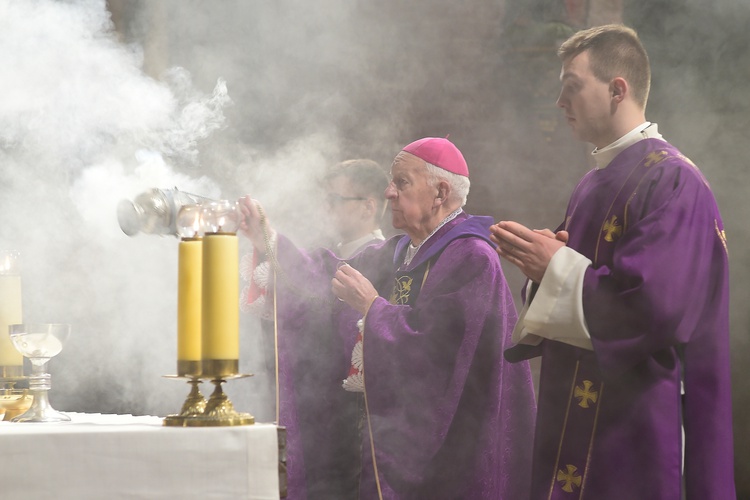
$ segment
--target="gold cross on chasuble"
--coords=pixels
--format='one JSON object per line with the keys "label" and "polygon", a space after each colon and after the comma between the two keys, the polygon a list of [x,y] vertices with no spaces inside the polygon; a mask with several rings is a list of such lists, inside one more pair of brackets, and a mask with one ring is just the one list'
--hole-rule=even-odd
{"label": "gold cross on chasuble", "polygon": [[590,453],[595,440],[599,409],[603,396],[604,384],[600,382],[594,353],[578,351],[576,354],[580,357],[570,368],[569,388],[566,392],[567,407],[563,426],[560,430],[558,450],[558,455],[551,473],[548,500],[579,500],[585,488],[591,457]]}
{"label": "gold cross on chasuble", "polygon": [[577,474],[577,467],[569,464],[566,467],[567,471],[563,471],[562,469],[558,470],[556,480],[562,484],[562,490],[568,493],[574,492],[574,487],[580,488],[582,481],[581,475]]}
{"label": "gold cross on chasuble", "polygon": [[580,400],[578,404],[582,408],[589,408],[589,402],[596,403],[598,396],[598,392],[594,390],[591,390],[593,383],[589,380],[584,380],[582,386],[576,386],[574,390],[574,397]]}

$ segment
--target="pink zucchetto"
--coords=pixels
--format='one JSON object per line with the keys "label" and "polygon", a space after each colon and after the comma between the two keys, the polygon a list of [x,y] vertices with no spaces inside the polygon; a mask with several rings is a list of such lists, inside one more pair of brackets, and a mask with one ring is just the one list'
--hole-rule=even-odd
{"label": "pink zucchetto", "polygon": [[469,177],[468,168],[467,164],[462,154],[456,146],[446,138],[439,138],[429,137],[415,141],[403,148],[403,151],[407,152],[429,163],[445,170],[462,176]]}

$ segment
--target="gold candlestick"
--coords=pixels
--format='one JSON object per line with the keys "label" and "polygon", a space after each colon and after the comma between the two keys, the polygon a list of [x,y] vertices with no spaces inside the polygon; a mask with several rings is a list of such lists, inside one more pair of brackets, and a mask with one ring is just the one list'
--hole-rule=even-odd
{"label": "gold candlestick", "polygon": [[[251,425],[255,423],[254,415],[237,412],[228,397],[223,391],[222,386],[228,379],[242,378],[252,376],[251,374],[239,374],[225,377],[217,376],[210,380],[216,387],[207,402],[203,397],[198,388],[201,379],[197,377],[190,378],[189,382],[192,387],[190,393],[186,399],[179,414],[166,416],[163,422],[165,426],[191,427],[202,427]],[[178,376],[166,376],[170,378],[186,378]]]}
{"label": "gold candlestick", "polygon": [[[200,361],[192,361],[196,355],[188,356],[186,348],[178,357],[178,377],[189,375],[192,388],[179,414],[166,417],[163,425],[174,426],[229,426],[254,424],[255,419],[251,414],[237,412],[222,388],[222,384],[231,379],[251,376],[246,374],[239,374],[239,259],[236,232],[239,222],[239,212],[236,204],[224,200],[208,204],[199,210],[195,207],[183,207],[179,214],[177,227],[183,239],[181,243],[181,262],[187,262],[188,258],[186,237],[198,237],[199,227],[203,229],[200,258],[202,262],[201,293],[192,295],[201,300],[200,315],[182,320],[178,338],[192,340],[181,345],[200,346]],[[216,389],[205,403],[197,387],[201,379],[211,380]],[[198,255],[197,250],[191,254],[193,258],[190,270],[197,267]],[[186,335],[188,331],[200,331],[200,339]],[[197,307],[193,305],[181,308],[184,313]],[[188,273],[186,267],[180,275],[186,277]],[[182,293],[187,291],[187,286],[179,288]],[[186,278],[180,283],[188,283]]]}
{"label": "gold candlestick", "polygon": [[173,426],[184,427],[186,420],[202,415],[205,411],[206,407],[206,401],[200,391],[198,386],[201,382],[201,378],[190,376],[187,377],[178,375],[179,376],[166,376],[170,378],[187,378],[190,385],[191,389],[186,399],[183,404],[179,414],[168,415],[163,422],[165,426]]}
{"label": "gold candlestick", "polygon": [[[232,403],[222,389],[222,384],[227,381],[220,377],[215,377],[211,382],[216,386],[206,405],[205,411],[200,419],[201,425],[208,426],[225,426],[248,425],[254,424],[255,420],[253,416],[247,413],[240,413],[235,410]],[[235,376],[234,379],[240,376]]]}

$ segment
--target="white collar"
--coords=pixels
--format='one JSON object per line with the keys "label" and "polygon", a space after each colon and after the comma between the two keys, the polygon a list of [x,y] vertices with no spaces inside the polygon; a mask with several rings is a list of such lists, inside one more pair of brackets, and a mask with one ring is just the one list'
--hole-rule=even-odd
{"label": "white collar", "polygon": [[658,125],[647,121],[632,130],[617,140],[605,147],[600,149],[598,148],[594,149],[591,154],[595,161],[597,169],[604,169],[617,155],[628,147],[643,139],[650,138],[662,138],[658,131]]}
{"label": "white collar", "polygon": [[408,246],[403,265],[408,266],[421,247],[423,246],[425,242],[431,238],[439,229],[449,222],[454,219],[464,210],[460,207],[454,211],[442,220],[422,242],[418,245],[416,247],[410,242]]}
{"label": "white collar", "polygon": [[339,256],[344,259],[348,259],[354,252],[367,242],[374,240],[378,240],[382,241],[385,239],[381,229],[375,229],[375,230],[355,240],[345,243],[341,242],[337,244],[337,252]]}

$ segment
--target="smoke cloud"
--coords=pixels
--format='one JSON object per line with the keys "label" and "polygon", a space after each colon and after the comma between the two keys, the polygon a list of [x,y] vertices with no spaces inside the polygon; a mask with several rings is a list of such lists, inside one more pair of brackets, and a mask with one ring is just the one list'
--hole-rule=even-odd
{"label": "smoke cloud", "polygon": [[[310,198],[317,195],[316,177],[338,154],[336,143],[326,132],[326,127],[286,139],[270,153],[238,139],[232,130],[225,136],[217,135],[227,130],[226,111],[234,106],[226,80],[216,73],[199,88],[188,69],[175,65],[164,68],[157,79],[144,73],[144,47],[136,42],[124,42],[114,29],[110,13],[104,1],[57,2],[41,1],[0,3],[0,61],[8,77],[0,81],[0,162],[2,169],[0,247],[21,251],[24,321],[72,323],[74,332],[62,353],[50,363],[54,379],[51,400],[60,410],[165,414],[178,411],[188,388],[161,377],[176,372],[176,302],[177,240],[171,237],[125,236],[117,224],[117,203],[152,188],[174,188],[212,198],[235,199],[251,190],[278,219],[278,228],[292,232],[301,225],[290,223],[301,211],[311,218],[296,235],[301,243],[313,243],[324,231]],[[263,395],[272,381],[261,378],[268,369],[267,347],[253,331],[259,327],[255,318],[244,318],[242,372],[260,371],[262,389],[251,390],[252,378],[236,382],[239,406],[258,407],[258,419],[270,420],[276,408]]]}
{"label": "smoke cloud", "polygon": [[[402,145],[423,136],[450,136],[467,158],[473,181],[467,210],[538,227],[556,227],[575,181],[588,169],[587,146],[574,141],[554,105],[559,67],[553,48],[573,25],[623,21],[639,30],[653,62],[653,83],[648,115],[664,135],[704,171],[718,199],[726,224],[732,270],[732,333],[738,478],[750,476],[750,435],[740,417],[750,405],[750,390],[740,369],[750,350],[747,282],[750,266],[746,159],[749,155],[750,99],[744,89],[750,76],[750,53],[746,31],[750,5],[743,0],[630,2],[588,1],[589,9],[566,13],[560,2],[508,0],[479,2],[299,2],[162,0],[158,2],[5,0],[0,7],[0,167],[0,246],[22,252],[25,321],[71,322],[74,332],[62,353],[50,363],[53,376],[52,403],[60,410],[166,414],[178,411],[188,387],[162,377],[176,369],[176,238],[140,235],[127,238],[117,226],[116,204],[153,187],[179,189],[208,197],[234,199],[247,193],[260,200],[277,229],[304,246],[317,245],[328,236],[316,180],[325,167],[348,158],[369,157],[387,167]],[[225,386],[236,407],[266,421],[274,418],[268,350],[255,318],[243,316],[241,370],[257,374]],[[523,279],[512,267],[504,266],[513,290],[519,290]]]}
{"label": "smoke cloud", "polygon": [[138,47],[121,44],[115,35],[104,2],[69,2],[33,1],[0,4],[0,59],[6,75],[0,83],[0,167],[3,173],[0,238],[3,247],[21,251],[24,321],[72,323],[73,333],[62,354],[52,361],[53,385],[52,399],[61,409],[163,413],[178,404],[179,387],[165,388],[159,376],[174,372],[176,242],[165,238],[127,239],[119,229],[115,215],[117,202],[152,187],[173,187],[214,197],[221,194],[217,183],[208,176],[193,176],[175,171],[174,163],[197,163],[197,144],[225,124],[223,110],[230,102],[224,81],[217,80],[214,89],[205,95],[194,88],[186,70],[173,69],[162,82],[146,76],[141,69],[143,59]]}

